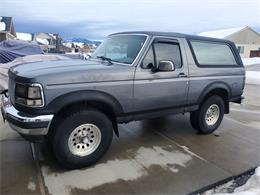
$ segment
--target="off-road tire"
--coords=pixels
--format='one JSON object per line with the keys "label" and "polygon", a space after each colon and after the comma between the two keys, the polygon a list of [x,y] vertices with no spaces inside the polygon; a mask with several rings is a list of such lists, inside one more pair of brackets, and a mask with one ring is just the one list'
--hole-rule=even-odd
{"label": "off-road tire", "polygon": [[[54,155],[58,162],[65,167],[71,169],[86,167],[95,163],[105,154],[109,147],[110,147],[113,135],[113,128],[112,123],[107,116],[103,113],[95,109],[89,108],[90,109],[85,109],[70,113],[61,120],[58,120],[59,124],[54,125],[55,128],[53,133],[52,146]],[[84,124],[92,124],[99,128],[101,135],[101,140],[99,144],[95,150],[91,153],[85,156],[79,156],[74,154],[69,147],[69,141],[71,134],[75,129]]]}
{"label": "off-road tire", "polygon": [[[219,96],[217,95],[213,95],[206,99],[200,106],[198,110],[190,113],[190,120],[192,127],[202,134],[209,134],[215,131],[220,125],[223,119],[224,114],[225,106],[223,99]],[[217,120],[214,124],[210,125],[207,124],[206,116],[207,110],[213,105],[217,105],[217,106],[219,109],[219,115]]]}

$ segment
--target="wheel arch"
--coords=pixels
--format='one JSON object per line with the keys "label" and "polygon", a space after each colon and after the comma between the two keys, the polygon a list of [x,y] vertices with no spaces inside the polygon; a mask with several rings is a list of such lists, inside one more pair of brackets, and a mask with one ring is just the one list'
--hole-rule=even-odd
{"label": "wheel arch", "polygon": [[224,82],[215,82],[213,83],[212,83],[203,89],[203,93],[200,95],[199,100],[199,105],[200,105],[209,97],[213,95],[218,95],[224,100],[225,106],[225,113],[229,113],[229,100],[231,96],[231,89],[228,84],[227,84]]}
{"label": "wheel arch", "polygon": [[64,115],[68,110],[72,111],[75,110],[87,108],[89,107],[94,108],[102,112],[107,115],[108,118],[110,118],[113,124],[114,131],[117,136],[119,136],[118,128],[117,123],[117,115],[118,115],[124,112],[122,107],[120,103],[112,96],[111,95],[104,92],[87,90],[89,91],[80,91],[68,93],[58,97],[53,100],[49,105],[50,107],[54,108],[55,112],[54,118],[51,126]]}
{"label": "wheel arch", "polygon": [[92,101],[101,102],[110,106],[114,113],[117,114],[123,113],[123,109],[121,105],[116,98],[109,94],[105,92],[92,90],[86,90],[82,91],[77,91],[64,94],[56,98],[49,103],[48,107],[52,107],[55,112],[58,112],[65,106],[79,102],[88,101]]}

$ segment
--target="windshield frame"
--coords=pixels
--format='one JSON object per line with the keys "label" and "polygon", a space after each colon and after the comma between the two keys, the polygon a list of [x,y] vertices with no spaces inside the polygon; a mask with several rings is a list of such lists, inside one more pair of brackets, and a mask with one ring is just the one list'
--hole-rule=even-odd
{"label": "windshield frame", "polygon": [[[145,36],[146,38],[142,47],[139,51],[132,63],[125,63],[111,60],[112,63],[129,66],[133,66],[136,62],[140,56],[142,52],[146,46],[149,38],[149,35],[148,34],[140,33],[128,33],[122,34],[124,33],[120,34],[121,33],[117,34],[113,34],[106,37],[106,39],[111,38],[109,37],[120,36],[129,36],[134,35],[141,36]],[[103,61],[100,59],[94,58],[90,58],[90,60],[99,61]]]}

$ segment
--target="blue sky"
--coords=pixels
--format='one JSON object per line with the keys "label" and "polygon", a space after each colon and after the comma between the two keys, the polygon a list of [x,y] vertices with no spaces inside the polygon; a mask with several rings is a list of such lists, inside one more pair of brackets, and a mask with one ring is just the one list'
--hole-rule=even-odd
{"label": "blue sky", "polygon": [[139,30],[170,31],[194,34],[204,31],[243,26],[250,26],[259,32],[260,30],[260,0],[1,0],[0,15],[13,17],[17,32],[48,32],[61,34],[64,38],[81,37],[96,40],[102,39],[107,35],[118,31]]}

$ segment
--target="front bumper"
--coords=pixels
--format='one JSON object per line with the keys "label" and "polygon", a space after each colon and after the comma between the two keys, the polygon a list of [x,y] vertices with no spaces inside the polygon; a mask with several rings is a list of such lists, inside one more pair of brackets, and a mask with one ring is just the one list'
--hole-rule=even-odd
{"label": "front bumper", "polygon": [[22,135],[34,136],[38,135],[42,136],[43,135],[47,135],[49,130],[49,127],[51,123],[53,117],[52,113],[51,115],[38,115],[40,116],[32,115],[18,111],[10,102],[8,98],[2,96],[1,101],[1,111],[4,121],[7,120],[11,128],[13,129]]}

